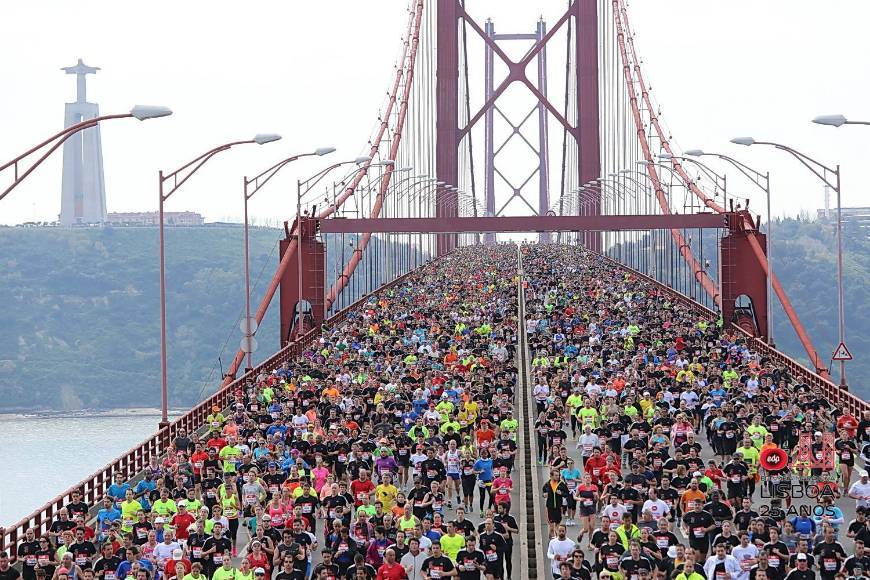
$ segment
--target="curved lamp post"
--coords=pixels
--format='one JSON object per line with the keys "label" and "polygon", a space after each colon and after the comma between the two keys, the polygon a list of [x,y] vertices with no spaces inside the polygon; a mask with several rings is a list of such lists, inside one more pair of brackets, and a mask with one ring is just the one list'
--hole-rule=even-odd
{"label": "curved lamp post", "polygon": [[[135,118],[141,121],[172,115],[172,111],[168,107],[160,106],[152,106],[136,105],[127,113],[100,116],[86,120],[66,128],[11,160],[0,166],[0,173],[11,167],[14,173],[13,183],[0,193],[0,201],[6,196],[37,168],[40,164],[74,134],[87,129],[97,126],[101,121],[128,118]],[[49,149],[28,167],[21,172],[18,165],[27,158],[46,147]]]}
{"label": "curved lamp post", "polygon": [[[159,249],[160,283],[161,347],[161,415],[160,430],[168,425],[168,394],[167,361],[166,299],[165,274],[164,204],[169,198],[173,194],[197,171],[214,156],[237,145],[248,144],[256,144],[261,145],[279,140],[282,136],[275,134],[257,134],[252,139],[229,142],[209,150],[177,169],[169,173],[159,172]],[[167,183],[171,180],[171,186],[167,190]]]}

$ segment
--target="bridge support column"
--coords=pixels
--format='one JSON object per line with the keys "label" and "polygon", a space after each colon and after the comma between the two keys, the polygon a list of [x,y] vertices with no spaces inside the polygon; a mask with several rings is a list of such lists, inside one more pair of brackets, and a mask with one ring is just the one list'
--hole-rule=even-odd
{"label": "bridge support column", "polygon": [[296,332],[298,313],[302,314],[301,319],[303,332],[314,325],[321,324],[325,318],[324,299],[325,273],[325,245],[315,238],[316,220],[310,219],[302,219],[302,228],[301,245],[295,230],[279,243],[280,260],[289,251],[293,252],[290,258],[290,267],[286,268],[280,282],[280,344],[283,348]]}
{"label": "bridge support column", "polygon": [[[458,40],[459,6],[457,0],[437,0],[437,34],[436,109],[436,178],[447,185],[436,190],[436,211],[439,218],[458,217],[457,202],[459,194],[446,188],[450,186],[458,186],[458,149],[460,141],[459,136],[458,100],[459,80],[459,47]],[[437,234],[437,255],[445,255],[457,246],[457,235],[452,233]]]}
{"label": "bridge support column", "polygon": [[741,227],[732,225],[727,236],[722,237],[720,251],[721,285],[720,289],[723,319],[726,323],[733,322],[755,336],[767,341],[769,334],[767,307],[769,297],[767,291],[767,274],[755,256],[748,239],[748,235],[753,235],[767,255],[767,239],[765,235],[758,232],[749,233]]}

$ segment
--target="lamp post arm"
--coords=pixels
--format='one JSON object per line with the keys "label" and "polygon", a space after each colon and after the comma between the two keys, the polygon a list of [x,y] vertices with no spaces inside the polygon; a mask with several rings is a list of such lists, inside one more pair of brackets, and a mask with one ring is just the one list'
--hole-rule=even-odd
{"label": "lamp post arm", "polygon": [[839,172],[837,169],[831,168],[812,158],[788,146],[773,142],[756,142],[753,144],[765,145],[769,145],[786,152],[790,154],[798,160],[821,180],[835,191],[839,191],[839,183],[832,182],[825,176],[829,173],[836,176]]}
{"label": "lamp post arm", "polygon": [[[717,157],[730,163],[749,179],[753,181],[761,188],[766,191],[769,187],[769,180],[768,176],[729,156],[717,153],[704,153],[704,155],[709,155]],[[763,179],[765,182],[765,186],[760,185]]]}
{"label": "lamp post arm", "polygon": [[165,183],[171,179],[173,183],[172,187],[166,192],[163,193],[163,200],[166,200],[176,191],[197,171],[209,160],[218,153],[227,150],[236,145],[254,143],[254,140],[245,140],[227,143],[214,148],[206,152],[170,173],[162,174],[161,180]]}
{"label": "lamp post arm", "polygon": [[675,156],[670,159],[678,160],[678,165],[680,165],[679,161],[686,161],[697,165],[705,175],[714,180],[718,187],[718,185],[721,180],[724,184],[725,177],[719,174],[707,165],[697,160],[680,156]]}
{"label": "lamp post arm", "polygon": [[248,190],[247,197],[249,199],[261,188],[267,183],[286,165],[300,158],[310,156],[316,155],[316,153],[305,153],[295,155],[282,160],[250,179],[245,178],[246,185],[253,185],[252,189]]}
{"label": "lamp post arm", "polygon": [[[86,129],[94,127],[104,120],[134,117],[131,113],[108,115],[93,118],[68,127],[9,161],[0,166],[0,172],[12,167],[14,172],[13,183],[0,193],[0,201],[5,197],[27,177],[70,137],[74,134]],[[56,142],[24,172],[19,174],[19,163],[25,159],[53,142]]]}

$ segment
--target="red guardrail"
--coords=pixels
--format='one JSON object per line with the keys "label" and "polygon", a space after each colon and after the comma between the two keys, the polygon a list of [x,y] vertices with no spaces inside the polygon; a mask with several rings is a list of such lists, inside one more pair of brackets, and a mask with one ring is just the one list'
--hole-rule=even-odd
{"label": "red guardrail", "polygon": [[[33,527],[38,537],[46,533],[60,508],[71,502],[71,493],[75,490],[82,491],[83,501],[93,506],[100,500],[112,483],[115,474],[122,473],[130,478],[143,471],[153,457],[162,457],[176,437],[180,429],[185,429],[187,433],[193,433],[205,425],[205,420],[214,404],[224,409],[228,406],[233,392],[248,379],[247,373],[200,403],[183,416],[93,474],[68,489],[29,515],[7,528],[0,527],[0,551],[10,551],[10,557],[15,558],[15,551],[26,530]],[[251,374],[255,375],[262,371],[270,372],[289,360],[301,354],[305,347],[320,336],[320,328],[315,328],[277,352],[254,369]],[[327,319],[327,324],[333,326],[346,320],[348,313],[360,307],[371,294],[362,295],[356,302]],[[415,271],[411,271],[386,284],[373,293],[377,293],[400,284]]]}
{"label": "red guardrail", "polygon": [[[810,387],[819,387],[828,400],[839,405],[842,410],[847,411],[855,417],[860,419],[863,412],[870,409],[870,404],[841,388],[831,381],[820,376],[796,360],[771,347],[761,339],[748,335],[745,331],[736,325],[731,326],[752,341],[752,348],[770,358],[778,365],[787,369],[791,375]],[[608,262],[654,285],[677,301],[698,311],[706,314],[714,318],[718,318],[719,314],[656,280],[606,256],[600,256]]]}

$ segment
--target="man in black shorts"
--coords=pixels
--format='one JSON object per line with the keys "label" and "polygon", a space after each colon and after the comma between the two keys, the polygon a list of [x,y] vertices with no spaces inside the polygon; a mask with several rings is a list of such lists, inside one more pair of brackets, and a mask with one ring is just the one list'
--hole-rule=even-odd
{"label": "man in black shorts", "polygon": [[559,471],[554,469],[550,474],[550,480],[544,485],[543,490],[549,527],[550,536],[555,538],[557,525],[561,523],[563,499],[568,497],[570,493],[565,483],[561,481]]}

